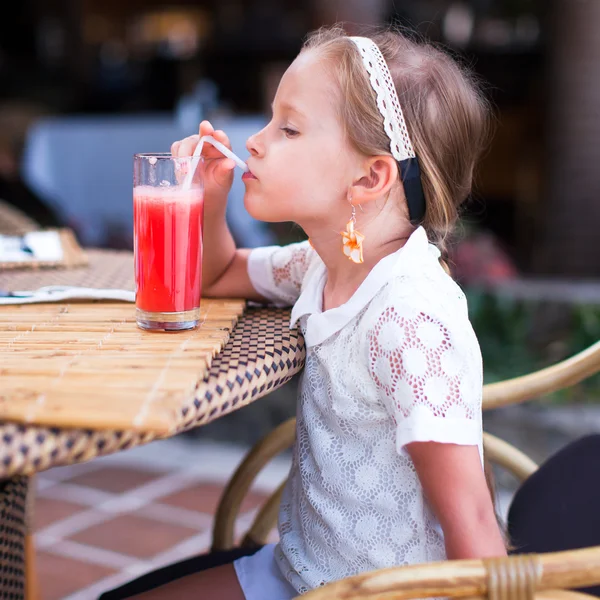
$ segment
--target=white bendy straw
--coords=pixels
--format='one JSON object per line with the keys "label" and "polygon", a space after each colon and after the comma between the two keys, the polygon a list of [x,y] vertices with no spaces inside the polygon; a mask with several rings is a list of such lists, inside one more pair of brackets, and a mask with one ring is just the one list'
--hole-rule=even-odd
{"label": "white bendy straw", "polygon": [[193,158],[191,163],[191,167],[184,180],[182,187],[185,191],[189,190],[191,186],[195,172],[200,161],[202,151],[204,143],[208,142],[221,152],[225,157],[232,159],[245,173],[249,170],[245,162],[243,161],[223,144],[209,135],[201,136],[193,154]]}

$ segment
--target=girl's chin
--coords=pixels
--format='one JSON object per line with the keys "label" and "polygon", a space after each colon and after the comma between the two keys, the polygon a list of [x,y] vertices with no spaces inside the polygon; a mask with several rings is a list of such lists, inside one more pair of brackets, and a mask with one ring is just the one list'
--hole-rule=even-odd
{"label": "girl's chin", "polygon": [[260,221],[273,223],[286,222],[293,220],[290,216],[284,215],[274,211],[273,208],[274,204],[262,198],[260,198],[247,192],[244,196],[244,206],[249,215],[255,219]]}

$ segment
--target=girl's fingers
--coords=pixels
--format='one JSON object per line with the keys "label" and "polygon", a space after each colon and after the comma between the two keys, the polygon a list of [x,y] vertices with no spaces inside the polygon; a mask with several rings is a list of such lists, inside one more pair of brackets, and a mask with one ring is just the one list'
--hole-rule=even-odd
{"label": "girl's fingers", "polygon": [[[210,135],[230,149],[231,149],[230,140],[223,130],[215,130],[209,121],[202,121],[199,128],[199,134],[192,135],[187,137],[182,140],[174,142],[171,147],[172,156],[183,157],[191,156],[194,152],[201,136]],[[221,152],[208,143],[205,143],[202,150],[202,155],[208,159],[218,159],[223,157]],[[236,164],[229,160],[227,164]]]}
{"label": "girl's fingers", "polygon": [[227,148],[231,149],[231,146],[230,141],[228,137],[225,133],[225,132],[221,130],[218,130],[214,132],[213,137],[220,142],[224,144]]}
{"label": "girl's fingers", "polygon": [[207,135],[211,135],[217,140],[222,143],[231,150],[230,140],[223,130],[215,130],[211,123],[205,120],[201,122],[199,130],[199,135],[202,136]]}
{"label": "girl's fingers", "polygon": [[212,125],[209,121],[205,120],[200,123],[199,130],[199,134],[200,136],[207,135],[212,135],[214,131],[214,129]]}
{"label": "girl's fingers", "polygon": [[214,174],[214,178],[217,183],[223,187],[230,186],[233,174],[233,171],[236,165],[235,161],[228,158],[218,162],[215,166]]}
{"label": "girl's fingers", "polygon": [[236,163],[231,159],[227,158],[219,162],[216,166],[214,170],[222,173],[228,173],[234,170]]}
{"label": "girl's fingers", "polygon": [[192,135],[182,140],[179,147],[178,152],[178,156],[183,157],[191,156],[193,153],[198,143],[199,137],[198,135]]}

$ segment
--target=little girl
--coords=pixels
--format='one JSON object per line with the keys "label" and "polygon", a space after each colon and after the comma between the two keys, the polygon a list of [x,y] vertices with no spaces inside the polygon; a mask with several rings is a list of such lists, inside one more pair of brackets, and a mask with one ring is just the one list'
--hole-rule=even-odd
{"label": "little girl", "polygon": [[[237,250],[224,219],[234,162],[206,148],[205,251],[203,288],[206,296],[239,297],[293,306],[290,327],[300,326],[308,351],[297,407],[297,441],[279,515],[279,541],[230,564],[186,576],[138,597],[148,600],[157,598],[241,600],[287,600],[323,584],[365,571],[420,562],[505,555],[506,551],[482,467],[482,362],[477,340],[468,319],[465,296],[440,263],[440,252],[457,219],[457,210],[471,190],[474,165],[486,139],[487,107],[471,76],[442,51],[391,32],[368,38],[347,37],[338,27],[314,33],[282,79],[273,104],[273,119],[248,141],[245,205],[252,217],[271,222],[294,221],[306,232],[310,241],[282,247]],[[173,144],[173,155],[190,156],[198,141],[198,135]],[[199,130],[227,143],[227,137],[204,121]]]}

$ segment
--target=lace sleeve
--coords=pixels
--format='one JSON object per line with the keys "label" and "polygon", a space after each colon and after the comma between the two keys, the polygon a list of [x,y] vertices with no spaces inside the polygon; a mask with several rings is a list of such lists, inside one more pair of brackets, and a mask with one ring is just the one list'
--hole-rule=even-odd
{"label": "lace sleeve", "polygon": [[253,249],[248,260],[248,273],[251,281],[257,292],[277,306],[289,306],[294,304],[299,297],[303,280],[314,252],[308,241],[284,246],[272,246]]}
{"label": "lace sleeve", "polygon": [[405,312],[393,307],[385,310],[368,333],[369,355],[369,368],[382,400],[396,424],[396,443],[398,451],[407,444],[416,441],[431,441],[469,445],[479,445],[481,441],[482,366],[478,343],[468,321],[464,327],[454,327],[453,331],[439,319],[423,312]]}

